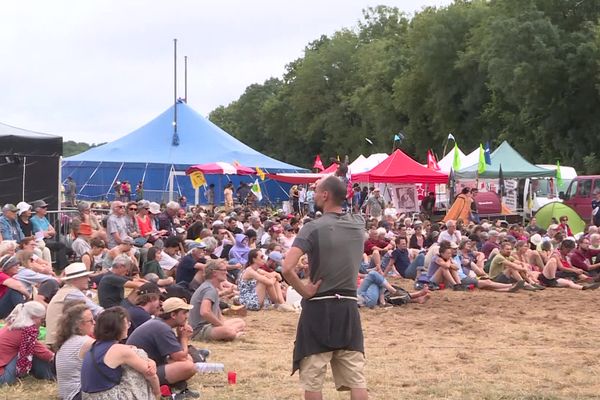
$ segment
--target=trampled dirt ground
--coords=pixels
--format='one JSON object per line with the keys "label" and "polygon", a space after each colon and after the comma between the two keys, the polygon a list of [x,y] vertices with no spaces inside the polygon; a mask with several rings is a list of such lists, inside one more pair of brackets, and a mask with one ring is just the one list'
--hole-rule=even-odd
{"label": "trampled dirt ground", "polygon": [[[366,343],[367,375],[371,399],[600,399],[600,324],[598,320],[600,291],[583,292],[559,289],[548,289],[541,292],[521,292],[514,294],[483,292],[454,292],[447,290],[434,293],[427,304],[361,311]],[[226,344],[206,344],[212,352],[211,361],[224,363],[226,371],[236,371],[238,381],[237,385],[228,385],[226,374],[196,376],[190,385],[201,392],[203,399],[300,399],[297,375],[290,377],[292,348],[298,314],[273,311],[249,313],[247,319],[249,330],[247,336],[239,342]],[[55,385],[41,383],[33,379],[27,379],[20,384],[0,391],[0,399],[57,399]],[[350,395],[335,393],[330,373],[324,391],[324,399],[347,399]]]}

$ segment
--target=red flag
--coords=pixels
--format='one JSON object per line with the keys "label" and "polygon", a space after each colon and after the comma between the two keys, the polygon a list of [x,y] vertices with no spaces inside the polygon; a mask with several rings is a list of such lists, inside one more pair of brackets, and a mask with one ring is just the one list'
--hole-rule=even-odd
{"label": "red flag", "polygon": [[440,171],[440,167],[439,167],[436,159],[435,156],[431,150],[428,150],[427,155],[427,165],[429,169],[437,171]]}
{"label": "red flag", "polygon": [[346,198],[347,200],[351,200],[353,196],[354,192],[353,186],[351,181],[349,180],[348,179],[347,188],[347,194]]}
{"label": "red flag", "polygon": [[319,169],[317,170],[322,171],[325,169],[321,160],[320,155],[317,155],[314,162],[313,167],[313,169]]}

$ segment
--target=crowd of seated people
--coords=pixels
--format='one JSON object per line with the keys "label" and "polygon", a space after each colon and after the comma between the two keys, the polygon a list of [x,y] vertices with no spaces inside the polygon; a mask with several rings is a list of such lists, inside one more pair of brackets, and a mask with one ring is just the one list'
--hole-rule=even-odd
{"label": "crowd of seated people", "polygon": [[[162,205],[144,200],[110,203],[108,216],[96,214],[91,204],[81,200],[69,224],[70,233],[61,241],[56,239],[56,230],[46,218],[47,204],[38,202],[3,205],[0,220],[0,318],[6,323],[0,331],[0,383],[9,384],[28,374],[40,379],[56,379],[61,399],[155,398],[161,386],[168,385],[177,398],[195,398],[199,395],[186,384],[196,373],[195,363],[205,360],[205,353],[191,342],[234,341],[244,337],[249,329],[241,311],[258,312],[262,310],[298,311],[297,297],[282,276],[281,265],[299,230],[321,214],[317,211],[304,215],[241,206],[230,211],[197,206],[185,208],[175,201]],[[460,291],[479,289],[501,292],[538,291],[553,287],[592,291],[600,286],[600,234],[596,226],[588,226],[584,232],[572,238],[567,217],[543,231],[533,219],[527,227],[483,220],[480,224],[449,220],[443,223],[432,223],[425,214],[409,217],[387,211],[366,220],[363,259],[357,279],[358,306],[371,308],[428,301],[434,291],[445,288]],[[310,260],[303,256],[295,269],[300,278],[310,277]],[[392,282],[402,282],[416,289],[405,291]],[[45,338],[38,339],[41,325],[45,328]],[[71,260],[66,263],[60,258],[67,255]]]}

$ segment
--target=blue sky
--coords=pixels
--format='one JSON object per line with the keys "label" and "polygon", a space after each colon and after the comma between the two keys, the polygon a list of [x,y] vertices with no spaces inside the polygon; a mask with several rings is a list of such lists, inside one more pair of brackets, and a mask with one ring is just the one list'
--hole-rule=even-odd
{"label": "blue sky", "polygon": [[[188,103],[205,116],[218,105],[225,105],[238,98],[248,85],[281,76],[287,63],[301,56],[306,44],[324,34],[330,34],[344,27],[353,27],[361,17],[361,9],[382,3],[363,0],[307,0],[294,2],[269,0],[193,1],[125,0],[21,1],[3,2],[0,22],[0,122],[27,129],[62,135],[65,139],[94,143],[113,140],[141,126],[171,105],[173,98],[173,38],[178,38],[180,93],[183,97],[183,56],[188,55]],[[397,0],[385,2],[410,14],[427,6],[447,5],[450,0]]]}

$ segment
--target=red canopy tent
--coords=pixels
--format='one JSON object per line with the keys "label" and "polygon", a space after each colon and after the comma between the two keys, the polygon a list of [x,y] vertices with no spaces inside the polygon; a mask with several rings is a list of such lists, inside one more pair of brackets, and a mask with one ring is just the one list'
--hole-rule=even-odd
{"label": "red canopy tent", "polygon": [[401,183],[445,184],[448,180],[448,175],[444,173],[428,169],[405,154],[401,150],[397,149],[386,159],[369,171],[357,174],[353,174],[351,178],[353,182],[394,183],[400,184]]}
{"label": "red canopy tent", "polygon": [[320,173],[290,173],[268,174],[266,175],[271,179],[276,180],[282,182],[293,184],[304,184],[313,183],[322,178],[329,175],[335,173],[338,168],[339,164],[334,163]]}

